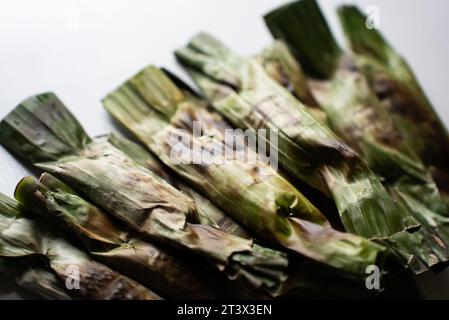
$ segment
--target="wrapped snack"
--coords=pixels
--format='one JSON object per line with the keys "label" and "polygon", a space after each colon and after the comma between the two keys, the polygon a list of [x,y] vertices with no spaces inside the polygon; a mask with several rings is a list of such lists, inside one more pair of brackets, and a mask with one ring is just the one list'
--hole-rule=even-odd
{"label": "wrapped snack", "polygon": [[252,240],[236,236],[210,226],[194,223],[197,212],[195,202],[161,178],[132,160],[121,151],[106,141],[93,142],[78,122],[55,95],[47,93],[27,99],[14,109],[0,124],[0,142],[7,148],[37,166],[59,178],[104,210],[115,217],[140,234],[160,242],[177,250],[197,255],[216,266],[230,278],[244,281],[253,287],[274,291],[286,278],[285,269],[289,263],[284,253],[254,244]]}
{"label": "wrapped snack", "polygon": [[[333,230],[326,219],[302,194],[265,162],[261,161],[253,150],[243,145],[235,150],[223,140],[223,121],[219,115],[208,110],[202,102],[186,93],[162,71],[155,67],[148,67],[106,97],[103,101],[106,109],[169,167],[175,171],[205,196],[260,238],[283,246],[307,257],[340,269],[357,273],[364,273],[367,266],[377,261],[377,255],[384,249],[365,239]],[[231,155],[229,159],[217,162],[200,161],[195,163],[195,159],[199,159],[211,150],[215,150],[223,155]],[[200,121],[203,126],[199,136],[193,135],[195,121]],[[188,150],[187,154],[175,151],[179,148]],[[256,162],[244,161],[245,157],[253,158]]]}
{"label": "wrapped snack", "polygon": [[[161,298],[138,283],[95,261],[83,252],[76,248],[44,226],[23,216],[22,211],[22,206],[0,193],[0,265],[2,270],[6,271],[7,275],[11,276],[20,284],[46,298],[68,299],[69,297],[85,299],[125,299],[153,300]],[[32,267],[34,262],[38,266]],[[9,270],[15,271],[10,274]],[[33,283],[33,279],[38,281]]]}

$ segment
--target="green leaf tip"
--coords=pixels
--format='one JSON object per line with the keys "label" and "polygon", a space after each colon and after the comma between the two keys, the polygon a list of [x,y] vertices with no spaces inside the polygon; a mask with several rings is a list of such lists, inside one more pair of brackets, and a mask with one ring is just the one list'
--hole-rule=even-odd
{"label": "green leaf tip", "polygon": [[51,161],[55,160],[65,155],[75,153],[86,146],[91,140],[80,124],[54,93],[43,93],[31,97],[23,101],[8,114],[0,123],[0,143],[6,148],[18,155],[32,162]]}
{"label": "green leaf tip", "polygon": [[316,78],[330,78],[337,67],[342,52],[335,39],[316,1],[314,0],[301,0],[293,2],[274,10],[265,15],[264,19],[267,26],[270,31],[275,38],[283,40],[290,48],[292,52],[301,64],[307,73]]}

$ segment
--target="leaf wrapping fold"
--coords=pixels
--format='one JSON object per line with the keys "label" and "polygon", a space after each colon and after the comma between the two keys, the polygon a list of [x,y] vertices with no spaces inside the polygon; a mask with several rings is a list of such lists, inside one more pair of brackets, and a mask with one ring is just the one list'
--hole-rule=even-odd
{"label": "leaf wrapping fold", "polygon": [[[196,254],[217,266],[230,277],[236,277],[256,288],[261,287],[270,291],[275,290],[286,278],[285,269],[289,263],[285,254],[268,248],[260,248],[252,240],[238,237],[216,228],[191,222],[197,211],[195,202],[164,180],[135,162],[121,151],[106,141],[100,142],[92,142],[80,125],[54,94],[43,94],[26,100],[10,113],[0,124],[0,142],[6,147],[40,168],[56,176],[79,192],[108,213],[114,216],[136,232],[172,247],[174,249]],[[18,123],[13,122],[16,115],[21,113],[25,107],[32,115]],[[69,136],[76,141],[67,144],[69,132],[62,132],[65,127],[69,128],[70,132],[77,132],[76,136]],[[17,146],[15,137],[26,136],[27,140],[21,146]],[[155,96],[161,103],[161,109],[166,103],[165,96]],[[266,266],[268,260],[274,267],[268,271],[258,266]],[[243,258],[253,257],[250,263],[243,263],[239,260]],[[33,151],[39,149],[38,155]]]}
{"label": "leaf wrapping fold", "polygon": [[[167,75],[155,67],[148,67],[106,97],[103,101],[106,109],[169,167],[183,177],[212,201],[257,235],[318,261],[349,271],[360,273],[364,272],[366,265],[375,261],[381,248],[362,238],[338,232],[330,228],[328,221],[304,196],[267,164],[259,160],[254,164],[240,160],[247,156],[255,156],[255,152],[246,147],[237,150],[238,155],[234,155],[234,149],[223,141],[222,127],[216,127],[216,123],[223,122],[217,114],[207,110],[204,104],[187,96],[182,97],[182,91],[172,86],[162,86],[158,81],[165,84],[168,79]],[[221,150],[223,154],[232,154],[230,161],[215,163],[193,163],[184,159],[182,154],[176,152],[171,143],[173,137],[180,137],[181,147],[192,151],[191,157],[201,159],[201,155],[209,150]],[[196,119],[206,124],[199,137],[193,134],[193,124]],[[159,107],[167,101],[178,102],[167,107],[167,111],[161,111]],[[215,50],[212,41],[205,50]],[[232,153],[227,153],[226,149],[231,149]],[[162,129],[160,123],[166,123]],[[160,100],[153,99],[160,96]]]}
{"label": "leaf wrapping fold", "polygon": [[17,186],[15,196],[23,205],[47,221],[65,230],[80,239],[87,251],[97,259],[128,276],[135,279],[165,297],[176,299],[208,299],[219,296],[202,280],[202,276],[192,268],[195,264],[191,261],[177,258],[171,253],[159,246],[143,240],[130,230],[114,221],[100,209],[82,198],[76,192],[61,181],[45,172],[38,181],[31,177],[24,178]]}
{"label": "leaf wrapping fold", "polygon": [[[55,298],[67,298],[67,296],[88,299],[128,299],[151,300],[160,299],[160,297],[136,282],[97,262],[59,236],[48,230],[42,225],[23,216],[21,205],[5,196],[0,194],[0,256],[3,268],[15,268],[16,264],[21,271],[24,267],[23,262],[31,266],[30,262],[37,263],[37,267],[31,270],[23,269],[25,273],[17,279],[35,292],[45,297],[49,295]],[[73,278],[72,272],[76,267],[79,289],[70,291],[66,286]],[[33,285],[29,282],[37,277],[36,273],[43,277]]]}
{"label": "leaf wrapping fold", "polygon": [[[324,80],[310,80],[310,88],[322,108],[326,113],[329,125],[334,131],[363,156],[372,170],[377,174],[388,191],[399,207],[417,220],[423,228],[411,234],[404,233],[395,235],[385,240],[397,252],[408,260],[411,268],[416,272],[420,272],[437,263],[447,261],[449,257],[447,233],[446,229],[449,221],[445,216],[448,210],[442,199],[430,174],[416,154],[415,149],[404,135],[397,123],[376,95],[357,57],[330,49],[336,43],[329,28],[314,0],[305,0],[296,2],[274,14],[268,13],[266,23],[277,31],[272,35],[283,39],[296,54],[299,61],[309,70],[317,68],[323,56],[334,57],[333,68],[326,76]],[[365,19],[358,19],[358,26],[354,24],[351,8],[343,7],[340,11],[343,20],[349,14],[346,28],[359,42],[362,52],[366,42],[377,43],[380,39],[376,31],[368,30],[365,26]],[[371,54],[382,60],[386,59],[385,52],[372,50]],[[295,20],[295,28],[285,29],[290,20]],[[320,52],[312,61],[301,58],[305,56],[310,58],[316,52]],[[310,31],[306,37],[303,30],[317,27],[317,31]]]}

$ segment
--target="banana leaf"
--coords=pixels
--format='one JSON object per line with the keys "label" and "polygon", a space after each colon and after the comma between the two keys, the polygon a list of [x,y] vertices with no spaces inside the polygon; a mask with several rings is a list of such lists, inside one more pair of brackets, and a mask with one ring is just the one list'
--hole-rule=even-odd
{"label": "banana leaf", "polygon": [[303,71],[301,65],[296,60],[284,42],[277,40],[264,49],[260,54],[255,57],[257,62],[261,64],[267,74],[273,79],[284,87],[288,88],[298,99],[310,108],[317,108],[319,111],[319,105],[312,93],[308,83],[307,78]]}
{"label": "banana leaf", "polygon": [[[362,297],[369,298],[375,297],[379,292],[374,293],[367,291],[365,287],[360,285],[360,279],[356,277],[350,277],[347,273],[341,272],[337,272],[318,263],[310,261],[296,260],[294,264],[289,267],[289,278],[278,290],[275,295],[279,297],[290,298],[344,298],[358,298]],[[108,141],[124,152],[133,159],[165,179],[191,197],[198,204],[199,218],[200,223],[211,225],[241,236],[248,236],[246,231],[244,230],[229,217],[227,216],[210,201],[189,186],[170,174],[169,169],[159,161],[156,157],[139,145],[127,139],[121,137],[115,134],[110,134],[107,138]],[[176,80],[175,76],[170,73],[170,78]],[[205,214],[200,214],[201,210]]]}
{"label": "banana leaf", "polygon": [[[60,298],[66,299],[69,297],[85,299],[129,299],[150,300],[161,299],[156,294],[134,281],[93,260],[87,255],[47,228],[33,220],[26,218],[23,214],[23,207],[12,199],[0,194],[0,256],[4,270],[11,269],[15,271],[10,275],[21,283],[25,283],[27,288],[45,297]],[[36,263],[37,267],[34,271],[25,269],[25,263],[32,267],[31,262]],[[29,282],[38,275],[43,277],[33,284]],[[25,271],[17,278],[16,272],[21,270]],[[18,269],[14,270],[17,262]]]}
{"label": "banana leaf", "polygon": [[367,18],[354,6],[341,6],[338,10],[340,21],[348,43],[355,55],[356,64],[368,79],[374,91],[391,114],[394,120],[398,122],[398,127],[403,133],[405,138],[409,140],[415,151],[422,159],[426,165],[447,168],[449,161],[449,135],[447,130],[430,103],[409,65],[382,36],[377,29],[368,29],[363,27]]}
{"label": "banana leaf", "polygon": [[[266,163],[257,158],[255,151],[243,145],[235,150],[223,140],[223,127],[216,125],[224,122],[219,115],[208,110],[203,102],[186,94],[161,69],[151,66],[146,68],[106,97],[103,103],[108,112],[140,140],[166,165],[176,172],[209,199],[260,238],[279,245],[312,259],[343,270],[360,274],[365,272],[367,266],[376,262],[379,254],[383,248],[365,239],[333,230],[326,219],[303,195]],[[212,150],[229,157],[228,161],[194,161]],[[185,159],[186,154],[176,151],[176,144],[172,144],[174,136],[181,143],[181,147],[188,151],[192,159]],[[194,130],[195,121],[201,121],[202,127],[198,137]],[[245,156],[254,159],[255,163],[245,162]]]}
{"label": "banana leaf", "polygon": [[[303,0],[274,11],[266,16],[266,22],[274,36],[285,40],[300,61],[312,76],[320,73],[322,59],[333,66],[332,72],[328,72],[325,79],[311,80],[311,89],[321,107],[326,112],[329,126],[352,147],[364,157],[370,167],[379,177],[388,191],[396,202],[422,225],[423,229],[414,234],[415,241],[408,244],[401,239],[398,245],[418,258],[424,263],[410,267],[416,272],[420,272],[437,263],[447,261],[449,257],[448,247],[449,243],[449,221],[445,216],[448,210],[442,199],[430,174],[398,127],[371,88],[368,81],[352,56],[339,49],[315,1]],[[365,24],[358,26],[365,30]],[[306,34],[303,30],[312,30]]]}
{"label": "banana leaf", "polygon": [[145,285],[166,298],[177,299],[201,299],[220,298],[219,292],[206,284],[204,276],[195,270],[193,262],[179,259],[159,246],[149,243],[138,237],[126,228],[118,224],[100,209],[86,201],[73,190],[61,181],[47,173],[43,173],[39,181],[32,177],[27,177],[21,180],[16,189],[15,198],[28,209],[49,222],[61,227],[69,233],[80,239],[87,251],[96,259]]}
{"label": "banana leaf", "polygon": [[[6,277],[12,280],[20,286],[37,295],[44,299],[59,300],[72,300],[72,298],[60,279],[48,268],[39,261],[34,261],[34,256],[29,259],[22,257],[12,258],[14,257],[0,257],[0,272]],[[0,194],[0,215],[15,216],[21,216],[23,208],[19,203],[15,202],[2,194]]]}
{"label": "banana leaf", "polygon": [[[191,40],[186,48],[181,49],[176,52],[178,58],[191,74],[196,82],[215,107],[231,122],[237,127],[243,128],[278,130],[279,134],[278,152],[280,163],[289,174],[330,195],[335,201],[343,223],[347,231],[372,239],[385,239],[395,234],[419,226],[418,222],[396,205],[373,172],[369,169],[359,155],[344,143],[333,133],[310,114],[306,107],[281,86],[269,77],[257,63],[241,58],[210,35],[201,34]],[[225,64],[226,60],[233,63]]]}
{"label": "banana leaf", "polygon": [[[301,64],[306,73],[317,79],[325,79],[332,75],[338,67],[338,62],[335,58],[341,56],[341,50],[336,41],[334,41],[331,31],[323,25],[318,24],[309,29],[304,29],[302,21],[306,20],[317,21],[323,21],[324,17],[316,1],[309,1],[294,1],[273,10],[264,16],[265,23],[272,35],[277,39],[283,40],[288,46],[291,52]],[[322,39],[329,40],[322,43]],[[320,60],[315,57],[320,55]]]}
{"label": "banana leaf", "polygon": [[241,237],[250,238],[249,234],[243,227],[217,207],[212,202],[175,176],[173,172],[144,148],[137,144],[127,139],[111,133],[107,138],[109,142],[135,161],[167,181],[195,201],[197,209],[197,217],[194,219],[200,224],[212,226],[216,228],[221,229],[231,234]]}
{"label": "banana leaf", "polygon": [[31,259],[25,259],[21,258],[17,259],[11,258],[0,258],[0,273],[3,273],[6,277],[11,279],[21,287],[34,294],[44,299],[51,300],[71,300],[73,299],[67,292],[62,282],[58,279],[56,275],[41,265],[32,261],[26,261]]}
{"label": "banana leaf", "polygon": [[[216,278],[216,274],[211,269],[205,274],[206,269],[199,266],[192,261],[185,263],[152,244],[143,241],[121,226],[113,221],[98,208],[82,199],[76,192],[59,180],[45,172],[38,181],[31,177],[24,178],[17,186],[15,195],[26,208],[33,209],[33,213],[49,222],[59,226],[80,239],[89,253],[96,259],[149,287],[166,298],[178,299],[247,298],[265,298],[256,292],[240,292],[241,287],[229,288],[228,284]],[[276,292],[276,296],[291,297],[370,297],[374,295],[360,285],[357,278],[330,270],[310,261],[298,261],[290,268],[292,275]],[[128,147],[141,147],[128,140],[111,134],[107,139]],[[327,287],[332,281],[332,291]]]}
{"label": "banana leaf", "polygon": [[385,39],[377,29],[366,29],[365,24],[366,18],[355,6],[342,6],[337,10],[347,42],[355,56],[355,63],[367,78],[370,86],[380,100],[384,108],[388,111],[402,135],[409,145],[431,172],[445,201],[449,204],[449,132],[439,117],[418,81],[409,65],[405,60]]}
{"label": "banana leaf", "polygon": [[326,114],[322,111],[311,90],[307,77],[302,69],[301,65],[297,62],[295,58],[284,42],[277,40],[265,48],[260,54],[255,56],[255,60],[260,64],[268,75],[279,84],[286,88],[301,102],[308,107],[308,111],[318,120],[324,125],[328,125],[327,123]]}
{"label": "banana leaf", "polygon": [[121,151],[107,142],[93,142],[78,122],[59,99],[53,94],[47,93],[32,97],[24,101],[0,122],[0,142],[8,149],[38,167],[56,176],[104,210],[138,233],[180,251],[202,257],[206,263],[213,265],[233,279],[246,282],[254,288],[263,288],[269,292],[275,290],[287,277],[284,271],[288,263],[285,253],[255,245],[252,240],[238,237],[216,228],[191,222],[197,215],[195,202],[155,174],[135,162]]}

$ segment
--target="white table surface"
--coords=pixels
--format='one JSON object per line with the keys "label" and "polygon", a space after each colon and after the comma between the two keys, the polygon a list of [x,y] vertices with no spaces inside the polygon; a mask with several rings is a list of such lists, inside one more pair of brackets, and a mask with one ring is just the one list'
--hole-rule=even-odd
{"label": "white table surface", "polygon": [[[45,91],[53,91],[65,102],[92,136],[116,130],[107,114],[101,107],[100,100],[104,95],[145,65],[156,64],[185,75],[176,63],[172,54],[174,49],[183,45],[195,33],[203,30],[211,32],[243,55],[255,53],[270,42],[271,37],[262,20],[263,14],[285,2],[280,0],[122,0],[81,1],[69,0],[3,0],[0,12],[0,117],[4,116],[23,99],[31,95]],[[445,123],[449,123],[449,95],[447,91],[447,76],[449,69],[449,43],[447,35],[449,2],[444,0],[354,0],[349,2],[356,3],[363,8],[376,4],[380,10],[380,29],[394,45],[408,60]],[[17,181],[30,172],[0,147],[0,191],[11,196]],[[418,284],[425,296],[432,298],[449,298],[449,271],[445,270],[437,275],[429,273],[417,277]],[[0,299],[28,298],[32,296],[0,276]],[[340,40],[343,39],[334,10],[342,1],[320,0],[320,4]]]}

